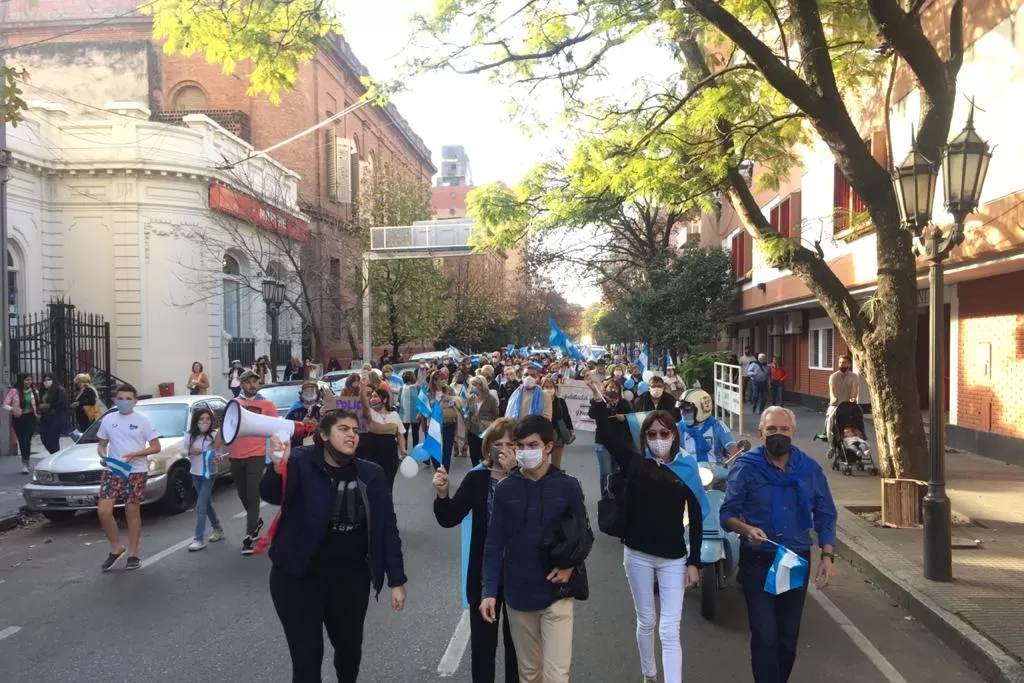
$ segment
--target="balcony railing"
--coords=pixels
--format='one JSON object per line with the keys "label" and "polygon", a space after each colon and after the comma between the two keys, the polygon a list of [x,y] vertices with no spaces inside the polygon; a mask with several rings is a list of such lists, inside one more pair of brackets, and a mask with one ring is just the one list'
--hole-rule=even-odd
{"label": "balcony railing", "polygon": [[219,125],[244,141],[251,143],[251,128],[248,114],[238,110],[224,110],[209,109],[205,110],[173,110],[153,113],[151,119],[158,122],[176,125],[184,125],[182,118],[188,115],[201,114],[207,116]]}
{"label": "balcony railing", "polygon": [[244,367],[251,367],[255,362],[255,339],[249,338],[231,338],[228,343],[228,351],[229,361],[239,360]]}
{"label": "balcony railing", "polygon": [[405,250],[414,251],[419,250],[428,251],[434,249],[465,249],[468,253],[472,248],[469,243],[475,227],[474,220],[451,219],[447,220],[426,221],[408,226],[376,227],[371,228],[371,250]]}

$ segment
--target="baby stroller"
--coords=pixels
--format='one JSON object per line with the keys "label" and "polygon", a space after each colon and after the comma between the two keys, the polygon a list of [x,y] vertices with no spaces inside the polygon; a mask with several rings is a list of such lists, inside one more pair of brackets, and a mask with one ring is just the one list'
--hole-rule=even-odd
{"label": "baby stroller", "polygon": [[830,448],[828,456],[832,463],[833,470],[842,471],[844,475],[852,475],[854,467],[859,471],[867,471],[872,475],[878,475],[879,471],[870,451],[870,447],[865,437],[864,420],[863,412],[858,404],[851,402],[843,402],[836,407],[831,417],[830,428]]}

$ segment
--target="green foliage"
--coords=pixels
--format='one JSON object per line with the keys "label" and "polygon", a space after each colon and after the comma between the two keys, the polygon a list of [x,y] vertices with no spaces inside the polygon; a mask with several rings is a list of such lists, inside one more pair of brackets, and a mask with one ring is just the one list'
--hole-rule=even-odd
{"label": "green foliage", "polygon": [[728,352],[698,352],[687,355],[677,366],[677,372],[687,387],[692,387],[698,382],[706,389],[710,389],[714,378],[714,364],[720,362],[727,362],[731,356]]}
{"label": "green foliage", "polygon": [[21,119],[21,112],[26,105],[22,97],[22,92],[19,86],[19,82],[25,75],[25,71],[19,71],[12,67],[5,67],[0,74],[0,126],[9,123],[15,127]]}
{"label": "green foliage", "polygon": [[324,0],[157,0],[139,9],[153,15],[153,38],[164,41],[164,50],[168,53],[180,53],[187,57],[202,52],[209,63],[221,64],[225,74],[233,74],[240,64],[247,61],[248,95],[266,94],[273,103],[280,102],[282,93],[293,89],[301,65],[312,58],[330,31],[340,32],[340,25],[334,14],[333,4]]}
{"label": "green foliage", "polygon": [[444,272],[431,258],[372,262],[370,272],[370,289],[375,311],[372,320],[372,332],[375,344],[389,344],[395,352],[400,346],[413,341],[429,341],[435,339],[441,332],[449,315],[446,296],[449,285],[449,281]]}
{"label": "green foliage", "polygon": [[636,335],[627,311],[622,306],[611,308],[602,308],[596,316],[592,332],[595,343],[602,345],[632,341]]}

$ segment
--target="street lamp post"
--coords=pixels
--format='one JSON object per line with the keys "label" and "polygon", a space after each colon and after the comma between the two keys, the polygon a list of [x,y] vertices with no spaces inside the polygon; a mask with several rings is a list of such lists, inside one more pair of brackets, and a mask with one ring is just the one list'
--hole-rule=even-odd
{"label": "street lamp post", "polygon": [[270,354],[271,362],[275,368],[275,376],[278,363],[279,319],[280,310],[285,298],[286,288],[284,283],[274,279],[265,279],[262,283],[262,294],[267,307],[267,313],[271,320],[271,350]]}
{"label": "street lamp post", "polygon": [[991,157],[989,145],[978,136],[973,126],[974,107],[972,103],[965,129],[946,146],[942,160],[944,204],[955,220],[952,229],[947,232],[930,222],[936,182],[936,165],[921,155],[913,141],[911,150],[904,162],[894,170],[894,185],[899,201],[904,226],[915,234],[915,250],[929,261],[929,397],[930,424],[928,489],[923,501],[924,533],[924,577],[934,581],[952,581],[951,507],[945,486],[945,393],[943,363],[946,342],[944,332],[944,262],[951,250],[963,242],[966,217],[977,207]]}

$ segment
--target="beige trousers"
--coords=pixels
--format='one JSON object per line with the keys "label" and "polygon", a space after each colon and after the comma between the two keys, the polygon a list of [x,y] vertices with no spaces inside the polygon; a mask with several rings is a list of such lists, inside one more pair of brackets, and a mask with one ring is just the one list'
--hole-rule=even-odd
{"label": "beige trousers", "polygon": [[561,599],[541,611],[523,611],[507,608],[507,616],[516,650],[520,683],[569,683],[572,657],[574,606],[574,599]]}

